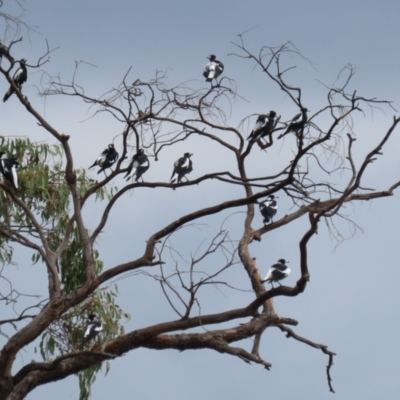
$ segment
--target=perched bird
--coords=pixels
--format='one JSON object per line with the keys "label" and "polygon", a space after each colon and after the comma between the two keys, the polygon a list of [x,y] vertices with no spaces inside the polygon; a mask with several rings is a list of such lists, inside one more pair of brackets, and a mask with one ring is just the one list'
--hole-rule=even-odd
{"label": "perched bird", "polygon": [[204,70],[203,75],[206,79],[207,82],[211,82],[213,79],[217,79],[218,76],[221,75],[224,70],[224,66],[223,63],[216,59],[216,56],[212,54],[208,57],[209,61],[206,65]]}
{"label": "perched bird", "polygon": [[302,108],[302,112],[296,115],[287,126],[283,133],[279,135],[277,139],[281,139],[282,137],[291,132],[293,132],[297,135],[305,125],[307,121],[307,113],[308,109],[306,108]]}
{"label": "perched bird", "polygon": [[174,164],[174,168],[170,181],[172,183],[176,183],[174,182],[180,183],[182,179],[185,175],[190,173],[193,169],[193,165],[191,159],[190,161],[190,157],[194,154],[186,153],[185,153],[183,157],[179,158]]}
{"label": "perched bird", "polygon": [[0,154],[0,170],[5,180],[11,183],[14,188],[14,189],[18,189],[18,177],[16,169],[17,169],[20,164],[18,162],[15,155],[10,158],[7,157],[6,153],[1,151]]}
{"label": "perched bird", "polygon": [[150,165],[148,158],[144,153],[144,149],[139,149],[137,153],[133,156],[132,160],[128,167],[128,170],[124,178],[128,181],[129,179],[135,175],[136,175],[135,181],[137,182],[142,175],[147,171]]}
{"label": "perched bird", "polygon": [[[15,73],[13,77],[13,81],[16,86],[20,89],[21,89],[23,84],[27,81],[27,70],[26,65],[25,65],[27,60],[23,59],[19,61],[20,66]],[[6,93],[3,98],[3,102],[7,101],[10,96],[15,92],[14,88],[10,85],[10,87]]]}
{"label": "perched bird", "polygon": [[9,63],[14,63],[14,58],[9,54],[9,50],[4,44],[0,39],[0,62],[3,55],[4,56],[11,62]]}
{"label": "perched bird", "polygon": [[261,213],[264,218],[263,223],[266,224],[273,221],[272,220],[273,216],[276,214],[278,207],[277,202],[274,195],[269,195],[265,201],[260,203],[259,204],[259,208]]}
{"label": "perched bird", "polygon": [[95,320],[95,315],[91,313],[88,317],[89,320],[86,326],[84,334],[84,339],[85,341],[89,341],[93,339],[103,330],[102,325],[101,323]]}
{"label": "perched bird", "polygon": [[262,137],[263,137],[267,135],[271,132],[275,125],[275,122],[276,112],[272,110],[266,115],[264,114],[259,115],[252,131],[248,137],[247,140],[256,141]]}
{"label": "perched bird", "polygon": [[267,121],[268,116],[265,114],[260,114],[257,119],[253,129],[248,138],[249,141],[251,138],[259,136],[261,134],[262,130],[265,126]]}
{"label": "perched bird", "polygon": [[271,284],[273,288],[273,282],[277,282],[280,286],[281,285],[279,281],[287,277],[291,273],[291,269],[286,266],[285,263],[290,262],[284,259],[280,259],[279,258],[278,263],[272,265],[271,267],[264,278],[261,282],[262,283],[266,282],[271,283]]}
{"label": "perched bird", "polygon": [[118,152],[115,149],[113,144],[109,144],[108,146],[100,155],[89,169],[92,168],[97,165],[97,166],[101,167],[97,174],[104,172],[105,174],[105,169],[109,168],[118,160],[119,156]]}

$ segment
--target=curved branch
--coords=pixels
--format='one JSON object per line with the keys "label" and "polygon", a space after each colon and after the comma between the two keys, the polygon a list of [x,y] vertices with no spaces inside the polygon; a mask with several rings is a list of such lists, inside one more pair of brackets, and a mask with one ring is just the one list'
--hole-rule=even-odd
{"label": "curved branch", "polygon": [[337,354],[329,350],[327,345],[319,344],[298,335],[290,328],[282,324],[278,324],[276,325],[282,332],[286,332],[286,338],[292,338],[308,345],[315,348],[320,349],[323,353],[328,355],[328,364],[326,368],[328,385],[331,392],[335,393],[332,386],[332,379],[330,373],[331,368],[333,365],[333,358]]}

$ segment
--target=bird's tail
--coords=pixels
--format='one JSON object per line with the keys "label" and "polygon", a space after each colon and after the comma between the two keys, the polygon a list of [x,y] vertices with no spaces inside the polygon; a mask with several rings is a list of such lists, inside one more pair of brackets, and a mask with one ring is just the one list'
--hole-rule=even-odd
{"label": "bird's tail", "polygon": [[280,139],[284,136],[289,133],[289,125],[284,131],[284,132],[277,137],[277,139]]}
{"label": "bird's tail", "polygon": [[253,130],[247,138],[248,142],[249,140],[250,142],[255,141],[256,136],[254,131]]}
{"label": "bird's tail", "polygon": [[175,172],[175,169],[171,176],[170,181],[170,183],[175,183],[175,181],[178,181],[179,176],[177,172]]}
{"label": "bird's tail", "polygon": [[11,86],[8,91],[6,93],[3,98],[3,102],[6,102],[12,94],[13,92],[13,90]]}

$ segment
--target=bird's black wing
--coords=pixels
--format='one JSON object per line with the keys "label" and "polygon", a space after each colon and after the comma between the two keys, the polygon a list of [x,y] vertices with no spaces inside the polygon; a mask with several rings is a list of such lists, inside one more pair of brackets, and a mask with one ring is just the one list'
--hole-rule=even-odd
{"label": "bird's black wing", "polygon": [[142,176],[149,168],[150,164],[148,159],[145,155],[146,159],[146,160],[139,165],[137,169],[136,176],[136,181],[138,181]]}
{"label": "bird's black wing", "polygon": [[272,265],[271,269],[272,268],[275,270],[284,272],[287,268],[287,266],[283,264],[279,263],[275,263],[277,264]]}
{"label": "bird's black wing", "polygon": [[272,271],[272,275],[270,279],[270,280],[274,281],[278,281],[287,277],[287,274],[284,273],[277,269],[275,269]]}
{"label": "bird's black wing", "polygon": [[[125,174],[124,179],[126,178],[128,179],[132,176],[130,175],[135,163],[137,164],[137,162],[134,157],[133,158],[128,167],[127,173]],[[136,164],[135,169],[137,166]],[[133,174],[132,175],[133,177]]]}
{"label": "bird's black wing", "polygon": [[178,160],[174,162],[174,166],[172,174],[170,180],[172,179],[177,172],[177,171],[179,168],[181,164],[180,161],[183,159],[181,158],[179,159]]}
{"label": "bird's black wing", "polygon": [[107,155],[109,151],[108,149],[105,149],[95,161],[89,168],[89,169],[92,168],[97,165],[100,166],[102,166],[103,165]]}
{"label": "bird's black wing", "polygon": [[215,63],[215,70],[214,79],[221,75],[224,70],[224,64],[223,66],[222,62],[216,60]]}
{"label": "bird's black wing", "polygon": [[189,159],[188,162],[189,162],[187,168],[187,173],[188,173],[192,172],[193,168],[193,163],[191,159]]}
{"label": "bird's black wing", "polygon": [[21,89],[23,82],[24,84],[27,80],[27,69],[25,63],[26,62],[20,61],[20,67],[15,73],[13,79],[14,83]]}
{"label": "bird's black wing", "polygon": [[119,157],[119,153],[118,152],[114,150],[114,151],[108,153],[107,158],[110,163],[113,164],[117,161]]}
{"label": "bird's black wing", "polygon": [[303,114],[302,113],[298,113],[300,114],[295,115],[292,120],[291,123],[292,121],[292,123],[297,121],[301,118]]}
{"label": "bird's black wing", "polygon": [[203,75],[207,80],[209,71],[210,70],[209,65],[211,63],[207,63],[205,66],[203,73]]}
{"label": "bird's black wing", "polygon": [[274,128],[275,120],[274,118],[268,118],[268,120],[263,128],[262,127],[261,133],[261,137],[267,136],[272,130]]}

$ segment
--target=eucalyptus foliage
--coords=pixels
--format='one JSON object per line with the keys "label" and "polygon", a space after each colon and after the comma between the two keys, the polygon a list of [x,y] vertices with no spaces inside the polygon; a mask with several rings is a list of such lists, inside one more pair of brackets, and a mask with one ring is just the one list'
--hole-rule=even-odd
{"label": "eucalyptus foliage", "polygon": [[[35,143],[26,138],[1,138],[0,147],[6,154],[15,155],[20,165],[18,169],[19,183],[18,198],[26,204],[39,222],[47,237],[52,250],[55,251],[65,237],[71,210],[71,193],[65,178],[64,154],[62,146],[57,144]],[[103,323],[103,330],[97,339],[97,343],[124,333],[122,319],[129,319],[129,314],[123,312],[114,301],[118,291],[116,284],[97,290],[83,303],[69,310],[49,326],[41,336],[39,347],[43,360],[48,361],[66,353],[82,351],[85,347],[83,336],[88,314],[96,314]],[[74,227],[70,235],[70,239],[57,264],[61,278],[62,291],[66,294],[85,283],[85,270],[82,259],[82,244],[78,229]],[[0,223],[14,232],[27,235],[33,243],[39,243],[38,233],[27,212],[14,202],[10,201],[10,192],[0,191]],[[91,385],[95,379],[95,374],[102,368],[101,363],[78,374],[82,400],[89,398]],[[5,264],[12,263],[14,248],[12,238],[0,234],[0,261]],[[87,176],[84,169],[75,170],[79,191],[83,195],[95,182]],[[99,250],[93,250],[94,263],[96,275],[103,271],[103,263],[99,257]],[[110,199],[111,195],[106,186],[97,189],[96,198],[101,200]],[[34,251],[31,258],[33,265],[44,261],[39,252]],[[4,181],[4,185],[10,186]]]}

